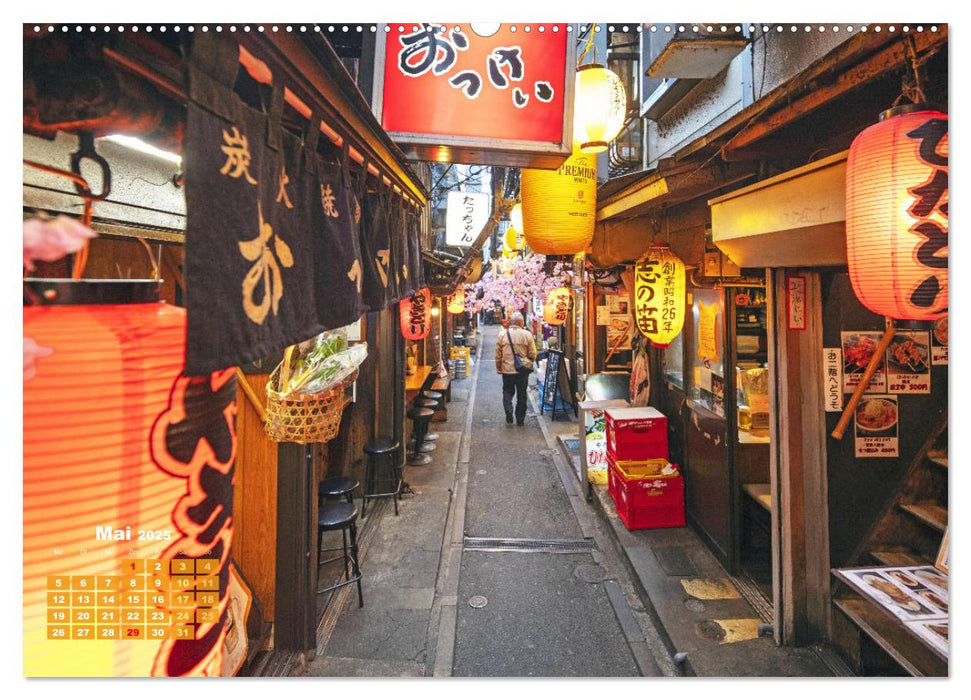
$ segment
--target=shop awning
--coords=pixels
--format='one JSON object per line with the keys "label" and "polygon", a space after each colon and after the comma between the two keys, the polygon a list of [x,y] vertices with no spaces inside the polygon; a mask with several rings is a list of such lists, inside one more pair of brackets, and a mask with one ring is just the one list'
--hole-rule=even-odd
{"label": "shop awning", "polygon": [[840,153],[710,200],[713,243],[741,267],[775,267],[846,265],[845,222],[845,176],[847,151]]}

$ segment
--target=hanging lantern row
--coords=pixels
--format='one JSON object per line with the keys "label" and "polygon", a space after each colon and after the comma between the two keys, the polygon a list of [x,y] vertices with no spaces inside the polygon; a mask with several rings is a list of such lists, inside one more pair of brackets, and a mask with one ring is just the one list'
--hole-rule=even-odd
{"label": "hanging lantern row", "polygon": [[579,67],[576,77],[574,116],[574,140],[581,152],[591,154],[606,151],[610,142],[617,137],[624,125],[627,112],[627,101],[623,83],[617,75],[600,64],[590,63]]}
{"label": "hanging lantern row", "polygon": [[431,327],[432,301],[430,292],[428,288],[423,288],[408,298],[403,300],[399,303],[400,325],[403,336],[409,340],[421,340],[427,337]]}
{"label": "hanging lantern row", "polygon": [[685,268],[681,259],[674,254],[666,243],[653,243],[642,259],[634,267],[634,308],[635,318],[639,331],[657,347],[666,347],[682,331],[685,312]]}
{"label": "hanging lantern row", "polygon": [[543,319],[545,323],[552,326],[561,325],[567,320],[571,301],[571,290],[565,287],[561,287],[550,290],[547,294],[545,303],[543,307]]}
{"label": "hanging lantern row", "polygon": [[948,308],[948,115],[915,104],[884,112],[879,122],[860,133],[852,143],[847,160],[846,189],[846,225],[847,259],[852,286],[861,303],[876,314],[896,319],[935,320],[945,315]]}
{"label": "hanging lantern row", "polygon": [[459,288],[455,293],[447,297],[446,307],[449,312],[455,314],[463,313],[465,310],[465,293],[463,288]]}
{"label": "hanging lantern row", "polygon": [[523,220],[522,225],[526,243],[534,252],[546,255],[570,255],[583,252],[593,239],[596,209],[597,168],[595,156],[582,153],[575,145],[572,155],[556,170],[523,169],[521,176],[521,189]]}

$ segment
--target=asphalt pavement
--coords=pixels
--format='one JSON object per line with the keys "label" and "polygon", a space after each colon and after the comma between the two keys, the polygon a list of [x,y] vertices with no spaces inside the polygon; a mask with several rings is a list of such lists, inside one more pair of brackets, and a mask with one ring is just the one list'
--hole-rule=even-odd
{"label": "asphalt pavement", "polygon": [[[495,371],[494,348],[498,327],[484,327],[479,336],[483,346],[473,407],[463,548],[458,586],[453,675],[482,677],[637,676],[641,673],[608,595],[607,574],[590,538],[584,538],[562,480],[554,466],[553,455],[531,408],[523,427],[506,423],[501,401],[501,378]],[[557,547],[573,553],[537,551]],[[516,551],[492,551],[499,545]],[[497,538],[513,542],[496,543]]]}

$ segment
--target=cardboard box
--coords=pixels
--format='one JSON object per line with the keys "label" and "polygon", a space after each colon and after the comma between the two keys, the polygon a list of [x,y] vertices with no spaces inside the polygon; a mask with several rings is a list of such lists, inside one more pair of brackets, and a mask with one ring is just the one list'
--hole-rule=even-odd
{"label": "cardboard box", "polygon": [[667,418],[656,409],[651,407],[635,407],[633,408],[609,408],[604,410],[607,439],[607,456],[615,461],[641,461],[655,459],[668,459]]}

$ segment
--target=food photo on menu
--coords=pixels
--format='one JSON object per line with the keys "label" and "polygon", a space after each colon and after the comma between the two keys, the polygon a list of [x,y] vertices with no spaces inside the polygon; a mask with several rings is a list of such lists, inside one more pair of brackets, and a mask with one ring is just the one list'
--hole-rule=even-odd
{"label": "food photo on menu", "polygon": [[842,574],[863,594],[875,600],[894,615],[902,620],[925,620],[948,617],[947,593],[927,587],[922,580],[929,572],[921,571],[921,578],[910,566],[899,568],[884,568],[843,570]]}
{"label": "food photo on menu", "polygon": [[897,412],[897,406],[894,401],[886,398],[864,398],[859,403],[855,412],[856,423],[859,434],[876,437],[896,434]]}

